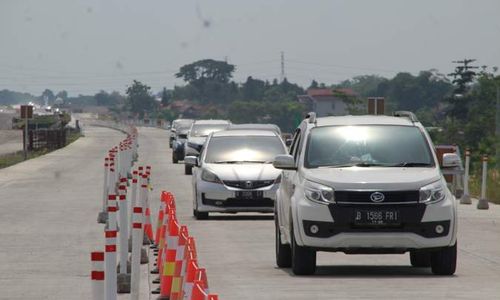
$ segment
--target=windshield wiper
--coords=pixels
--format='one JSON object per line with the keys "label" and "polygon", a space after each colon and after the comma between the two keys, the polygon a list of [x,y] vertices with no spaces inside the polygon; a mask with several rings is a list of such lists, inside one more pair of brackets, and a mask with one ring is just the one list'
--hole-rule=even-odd
{"label": "windshield wiper", "polygon": [[431,166],[431,164],[430,163],[416,162],[402,162],[400,163],[391,165],[391,167],[422,167]]}
{"label": "windshield wiper", "polygon": [[233,160],[235,161],[216,161],[211,163],[220,164],[230,164],[247,163],[270,163],[266,161],[259,161],[241,160],[237,160],[239,161]]}
{"label": "windshield wiper", "polygon": [[337,168],[352,167],[365,167],[380,166],[385,167],[388,165],[384,164],[377,163],[363,162],[359,162],[357,163],[352,163],[336,165],[323,165],[318,167],[322,167]]}

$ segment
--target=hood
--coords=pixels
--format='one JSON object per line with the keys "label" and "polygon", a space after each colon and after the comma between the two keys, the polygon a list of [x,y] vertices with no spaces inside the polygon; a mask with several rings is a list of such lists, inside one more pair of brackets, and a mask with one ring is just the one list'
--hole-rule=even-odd
{"label": "hood", "polygon": [[280,170],[274,168],[272,164],[258,163],[251,163],[249,164],[206,164],[205,168],[216,174],[222,181],[227,180],[274,180],[278,177],[281,172]]}
{"label": "hood", "polygon": [[202,145],[205,143],[207,137],[194,137],[190,136],[189,138],[188,136],[188,142],[191,143],[195,144]]}
{"label": "hood", "polygon": [[418,168],[414,167],[408,168],[389,168],[367,167],[350,167],[348,168],[328,168],[304,169],[303,174],[306,179],[330,186],[337,190],[351,190],[355,189],[380,190],[416,190],[430,183],[440,180],[441,176],[439,169],[435,168]]}

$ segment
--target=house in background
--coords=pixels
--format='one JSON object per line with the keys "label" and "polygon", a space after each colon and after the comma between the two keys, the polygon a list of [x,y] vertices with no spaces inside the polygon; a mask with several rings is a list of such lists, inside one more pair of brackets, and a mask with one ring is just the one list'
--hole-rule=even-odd
{"label": "house in background", "polygon": [[357,96],[355,92],[350,89],[343,88],[334,90],[329,88],[314,88],[312,89],[308,89],[306,95],[301,95],[297,96],[299,102],[305,104],[308,110],[316,113],[318,117],[331,116],[337,116],[346,115],[350,114],[348,107],[348,103],[345,102],[343,98],[338,95],[343,94],[347,96],[353,97]]}

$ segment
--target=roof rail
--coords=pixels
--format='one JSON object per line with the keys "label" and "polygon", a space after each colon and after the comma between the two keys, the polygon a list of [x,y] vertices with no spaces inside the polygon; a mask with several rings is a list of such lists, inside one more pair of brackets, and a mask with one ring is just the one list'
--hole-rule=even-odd
{"label": "roof rail", "polygon": [[415,114],[409,111],[395,111],[393,114],[393,116],[398,117],[405,117],[409,119],[414,123],[419,121]]}
{"label": "roof rail", "polygon": [[316,113],[314,112],[310,112],[306,115],[306,119],[309,119],[308,122],[309,123],[311,124],[316,123]]}

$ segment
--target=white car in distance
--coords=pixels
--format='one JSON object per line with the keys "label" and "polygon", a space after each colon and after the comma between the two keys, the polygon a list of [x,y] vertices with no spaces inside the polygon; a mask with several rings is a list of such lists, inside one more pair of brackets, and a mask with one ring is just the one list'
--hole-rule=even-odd
{"label": "white car in distance", "polygon": [[194,199],[193,204],[193,215],[198,219],[206,219],[210,212],[225,212],[229,213],[244,212],[273,212],[276,193],[279,183],[280,170],[274,169],[272,162],[275,156],[286,153],[286,148],[281,138],[276,132],[263,130],[229,130],[212,133],[208,138],[199,157],[189,156],[185,157],[185,161],[197,167],[193,169],[192,183]]}

